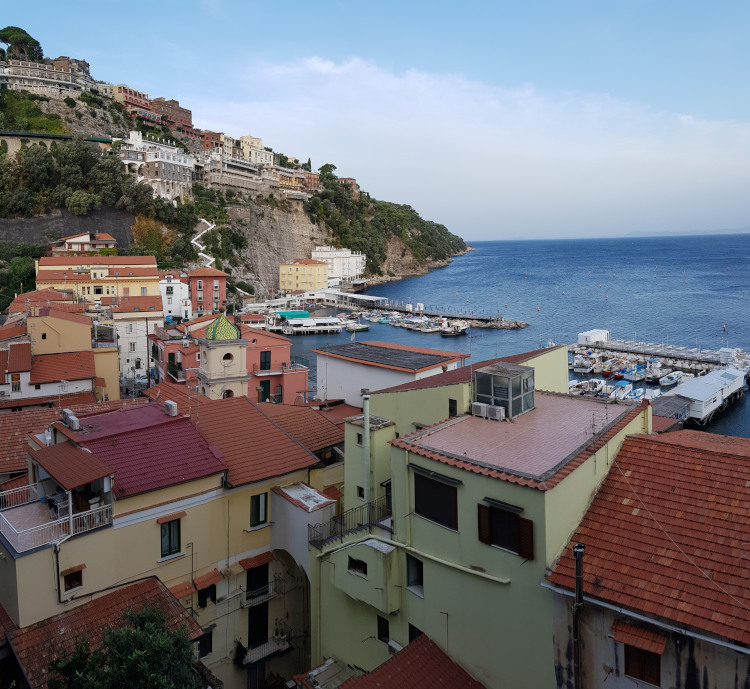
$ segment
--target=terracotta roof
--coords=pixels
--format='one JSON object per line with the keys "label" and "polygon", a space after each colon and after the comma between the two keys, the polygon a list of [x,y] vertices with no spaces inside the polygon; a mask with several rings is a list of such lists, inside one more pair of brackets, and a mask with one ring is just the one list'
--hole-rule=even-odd
{"label": "terracotta roof", "polygon": [[281,265],[326,265],[325,261],[321,261],[313,259],[293,259],[286,261],[282,262]]}
{"label": "terracotta roof", "polygon": [[193,319],[189,321],[184,321],[178,325],[177,325],[175,329],[183,333],[189,330],[189,327],[196,324],[209,322],[214,320],[218,318],[218,314],[206,314],[206,315]]}
{"label": "terracotta roof", "polygon": [[0,483],[0,492],[11,490],[29,485],[28,477],[28,473],[25,473]]}
{"label": "terracotta roof", "polygon": [[34,356],[31,362],[30,384],[38,384],[51,382],[79,380],[96,377],[94,355],[93,351],[80,351],[55,354],[38,355]]}
{"label": "terracotta roof", "polygon": [[749,440],[699,432],[677,431],[669,434],[628,437],[601,487],[548,579],[556,585],[574,590],[575,565],[571,546],[579,542],[585,544],[584,567],[584,595],[633,611],[745,645],[750,643],[750,588],[747,583],[746,551],[750,536],[750,512],[747,507],[747,487],[750,483]]}
{"label": "terracotta roof", "polygon": [[312,353],[371,366],[415,373],[436,368],[467,358],[468,354],[441,351],[396,344],[366,341],[332,345],[318,349],[310,349]]}
{"label": "terracotta roof", "polygon": [[6,635],[11,630],[15,628],[15,625],[1,603],[0,606],[0,648],[6,643],[7,639]]}
{"label": "terracotta roof", "polygon": [[222,574],[215,567],[213,570],[203,575],[194,578],[193,582],[197,590],[201,590],[206,588],[221,581],[223,578]]}
{"label": "terracotta roof", "polygon": [[546,491],[556,485],[638,416],[642,407],[618,406],[562,395],[536,392],[535,409],[514,419],[512,424],[468,416],[458,417],[388,442],[414,454],[471,472]]}
{"label": "terracotta roof", "polygon": [[179,599],[184,598],[193,594],[197,592],[192,582],[188,581],[170,587],[169,590],[174,596],[175,598]]}
{"label": "terracotta roof", "polygon": [[24,323],[7,325],[0,327],[0,340],[5,340],[26,335],[27,331],[26,324]]}
{"label": "terracotta roof", "polygon": [[324,408],[318,408],[317,411],[333,423],[340,426],[343,425],[345,419],[354,416],[362,414],[362,408],[346,404],[339,404],[332,406],[327,406]]}
{"label": "terracotta roof", "polygon": [[70,491],[107,476],[111,475],[115,472],[95,455],[80,448],[69,442],[63,442],[36,450],[29,450],[32,458],[66,490]]}
{"label": "terracotta roof", "polygon": [[258,409],[257,405],[244,396],[210,401],[200,405],[198,429],[211,445],[218,447],[229,470],[228,479],[231,484],[237,486],[283,475],[316,465],[319,461],[302,444],[295,440]]}
{"label": "terracotta roof", "polygon": [[659,416],[655,414],[652,414],[652,433],[661,433],[670,431],[680,427],[682,423],[682,421],[678,419],[667,417]]}
{"label": "terracotta roof", "polygon": [[658,630],[650,629],[634,624],[627,620],[616,620],[613,624],[611,629],[614,634],[614,641],[632,646],[642,650],[661,655],[665,650],[667,639],[667,634]]}
{"label": "terracotta roof", "polygon": [[287,432],[291,436],[312,452],[318,451],[344,442],[344,430],[332,422],[319,412],[309,407],[267,403],[259,403],[258,406],[262,412]]}
{"label": "terracotta roof", "polygon": [[[39,398],[27,398],[12,400],[7,400],[0,402],[0,409],[14,408],[19,407],[23,408],[26,407],[30,408],[45,407],[50,408],[54,407],[61,408],[66,408],[72,405],[91,404],[96,402],[96,395],[92,392],[85,392],[83,393],[75,393],[63,395],[52,395]],[[0,418],[6,415],[0,414]]]}
{"label": "terracotta roof", "polygon": [[97,233],[83,232],[80,233],[61,238],[57,241],[61,242],[70,240],[75,239],[81,237],[90,237],[95,240],[102,241],[115,241],[115,238],[110,235],[106,233]]}
{"label": "terracotta roof", "polygon": [[[27,447],[26,437],[29,433],[43,431],[50,423],[61,419],[61,408],[69,408],[77,415],[83,415],[87,412],[98,410],[110,410],[132,406],[141,406],[149,401],[145,398],[141,398],[103,402],[96,402],[92,399],[91,403],[79,404],[65,404],[72,397],[80,397],[77,395],[61,396],[62,407],[57,407],[59,397],[44,398],[55,404],[55,408],[34,409],[16,412],[0,414],[0,473],[9,473],[27,470]],[[86,395],[93,398],[91,393]]]}
{"label": "terracotta roof", "polygon": [[79,266],[94,266],[98,267],[117,266],[156,266],[156,258],[153,256],[95,256],[91,257],[81,256],[76,256],[72,257],[43,257],[39,259],[39,268],[51,266],[70,266],[70,269],[75,269]]}
{"label": "terracotta roof", "polygon": [[393,387],[372,391],[379,393],[387,393],[444,386],[448,385],[471,382],[474,371],[496,363],[505,363],[522,364],[536,357],[551,351],[556,348],[545,348],[514,355],[477,362],[448,371],[414,381],[410,381]]}
{"label": "terracotta roof", "polygon": [[151,268],[135,267],[124,267],[111,269],[106,277],[92,278],[89,272],[82,272],[71,270],[44,270],[40,269],[37,273],[36,278],[37,285],[50,282],[56,283],[63,282],[70,282],[71,284],[87,282],[98,282],[115,278],[127,278],[158,277],[158,273],[156,267]]}
{"label": "terracotta roof", "polygon": [[93,321],[91,317],[80,314],[72,313],[60,310],[56,308],[56,305],[40,308],[38,312],[38,317],[49,317],[90,326],[92,325]]}
{"label": "terracotta roof", "polygon": [[[241,323],[240,327],[241,329],[242,337],[252,343],[252,340],[257,340],[257,345],[262,347],[264,343],[269,343],[269,346],[278,345],[278,344],[291,346],[291,341],[287,338],[281,335],[256,328]],[[250,347],[255,345],[250,344]]]}
{"label": "terracotta roof", "polygon": [[208,402],[209,398],[182,384],[177,384],[169,382],[164,382],[146,389],[143,394],[149,398],[162,404],[168,400],[174,401],[178,406],[178,413],[182,415],[194,415],[198,406]]}
{"label": "terracotta roof", "polygon": [[275,557],[271,551],[252,557],[246,558],[239,560],[239,563],[244,570],[255,568],[267,563],[274,561]]}
{"label": "terracotta roof", "polygon": [[199,277],[226,277],[228,274],[220,270],[214,268],[206,267],[202,267],[194,270],[188,273],[188,278]]}
{"label": "terracotta roof", "polygon": [[119,499],[222,473],[226,468],[186,417],[167,417],[162,405],[145,405],[139,407],[80,417],[81,431],[76,433],[57,424],[56,428],[64,431],[82,446],[90,450],[115,471],[114,496]]}
{"label": "terracotta roof", "polygon": [[114,313],[126,313],[139,311],[148,312],[152,311],[163,312],[163,303],[160,296],[124,296],[122,297],[103,297],[101,301],[102,305],[107,306],[111,306]]}
{"label": "terracotta roof", "polygon": [[401,689],[434,689],[441,687],[448,689],[484,689],[484,685],[473,678],[438,647],[430,638],[423,634],[374,670],[364,676],[349,679],[340,685],[341,689],[383,689],[387,687],[397,687]]}
{"label": "terracotta roof", "polygon": [[[10,343],[7,352],[7,361],[5,364],[4,371],[11,373],[23,372],[32,370],[31,342],[23,342],[21,343]],[[34,383],[33,379],[31,382]]]}
{"label": "terracotta roof", "polygon": [[9,313],[14,313],[24,311],[29,307],[41,304],[51,304],[57,302],[72,302],[73,298],[71,294],[58,291],[52,288],[46,288],[21,294],[13,300],[9,308]]}
{"label": "terracotta roof", "polygon": [[64,654],[71,654],[77,642],[86,637],[92,650],[99,649],[107,630],[123,626],[125,611],[129,609],[137,612],[146,608],[162,610],[170,629],[186,628],[189,640],[193,641],[202,635],[202,630],[164,585],[155,576],[148,579],[131,584],[74,608],[48,618],[37,623],[8,633],[8,638],[25,676],[33,689],[43,689],[47,686],[49,665]]}

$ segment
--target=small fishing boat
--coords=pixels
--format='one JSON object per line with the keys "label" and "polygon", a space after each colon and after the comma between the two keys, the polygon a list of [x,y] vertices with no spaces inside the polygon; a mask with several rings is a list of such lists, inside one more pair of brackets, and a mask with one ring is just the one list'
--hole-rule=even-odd
{"label": "small fishing boat", "polygon": [[646,374],[645,365],[641,364],[624,372],[623,379],[630,382],[639,382],[645,380]]}
{"label": "small fishing boat", "polygon": [[645,392],[643,388],[635,388],[625,395],[625,400],[635,401],[639,401],[644,398]]}
{"label": "small fishing boat", "polygon": [[632,383],[622,380],[616,383],[613,391],[610,397],[613,399],[623,400],[633,389]]}
{"label": "small fishing boat", "polygon": [[676,370],[660,378],[658,382],[661,387],[668,387],[676,384],[681,382],[684,378],[684,374],[680,371]]}
{"label": "small fishing boat", "polygon": [[370,325],[367,323],[363,323],[358,320],[348,320],[345,325],[346,332],[362,332],[370,330]]}
{"label": "small fishing boat", "polygon": [[447,319],[443,319],[441,325],[440,332],[441,336],[447,337],[452,336],[457,336],[466,334],[469,329],[469,325],[467,321],[463,320],[458,320],[450,321]]}
{"label": "small fishing boat", "polygon": [[588,354],[576,354],[573,361],[573,372],[578,373],[586,374],[592,372],[597,360],[595,356]]}
{"label": "small fishing boat", "polygon": [[436,333],[441,332],[441,324],[436,321],[427,321],[419,328],[419,332],[427,334]]}

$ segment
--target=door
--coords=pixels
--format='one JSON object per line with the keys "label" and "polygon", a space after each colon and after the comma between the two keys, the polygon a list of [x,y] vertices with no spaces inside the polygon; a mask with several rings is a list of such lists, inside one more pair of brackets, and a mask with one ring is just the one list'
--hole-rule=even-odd
{"label": "door", "polygon": [[270,400],[270,380],[259,381],[259,387],[262,388],[259,392],[261,402],[265,402]]}
{"label": "door", "polygon": [[256,596],[266,595],[269,581],[268,576],[269,566],[266,562],[265,564],[247,570],[246,575],[246,591],[248,595],[252,593]]}
{"label": "door", "polygon": [[266,601],[258,605],[248,608],[248,648],[254,648],[264,643],[268,640],[268,602]]}

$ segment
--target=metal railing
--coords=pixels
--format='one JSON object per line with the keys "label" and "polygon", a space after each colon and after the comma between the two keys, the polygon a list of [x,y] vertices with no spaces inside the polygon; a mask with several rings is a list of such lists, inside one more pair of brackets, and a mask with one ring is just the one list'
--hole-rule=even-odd
{"label": "metal railing", "polygon": [[245,591],[245,595],[241,602],[241,607],[251,607],[260,604],[280,595],[284,595],[286,591],[286,582],[284,578],[279,575],[275,575],[273,580],[269,581],[266,585],[251,591]]}
{"label": "metal railing", "polygon": [[72,521],[72,534],[71,533],[71,518],[59,519],[20,531],[16,530],[3,513],[0,513],[0,531],[18,553],[56,542],[70,534],[75,535],[89,531],[112,523],[112,506],[106,505],[98,509],[74,514]]}
{"label": "metal railing", "polygon": [[38,498],[37,483],[28,485],[2,492],[0,492],[0,511],[32,502],[35,502]]}
{"label": "metal railing", "polygon": [[364,531],[372,531],[373,527],[380,528],[392,533],[392,513],[387,504],[386,497],[384,496],[377,500],[346,511],[326,522],[314,525],[308,525],[308,540],[310,544],[320,550],[328,543],[337,540],[343,541],[346,536]]}
{"label": "metal railing", "polygon": [[261,643],[247,649],[247,652],[244,659],[244,664],[253,663],[278,653],[281,653],[291,648],[291,629],[288,625],[284,624],[281,633],[276,633]]}

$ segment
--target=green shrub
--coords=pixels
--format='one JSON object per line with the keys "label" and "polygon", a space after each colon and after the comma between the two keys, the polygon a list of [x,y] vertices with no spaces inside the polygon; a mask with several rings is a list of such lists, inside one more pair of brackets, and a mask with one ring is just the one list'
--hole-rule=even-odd
{"label": "green shrub", "polygon": [[76,101],[72,98],[70,96],[66,96],[63,102],[67,105],[72,108],[76,108]]}

